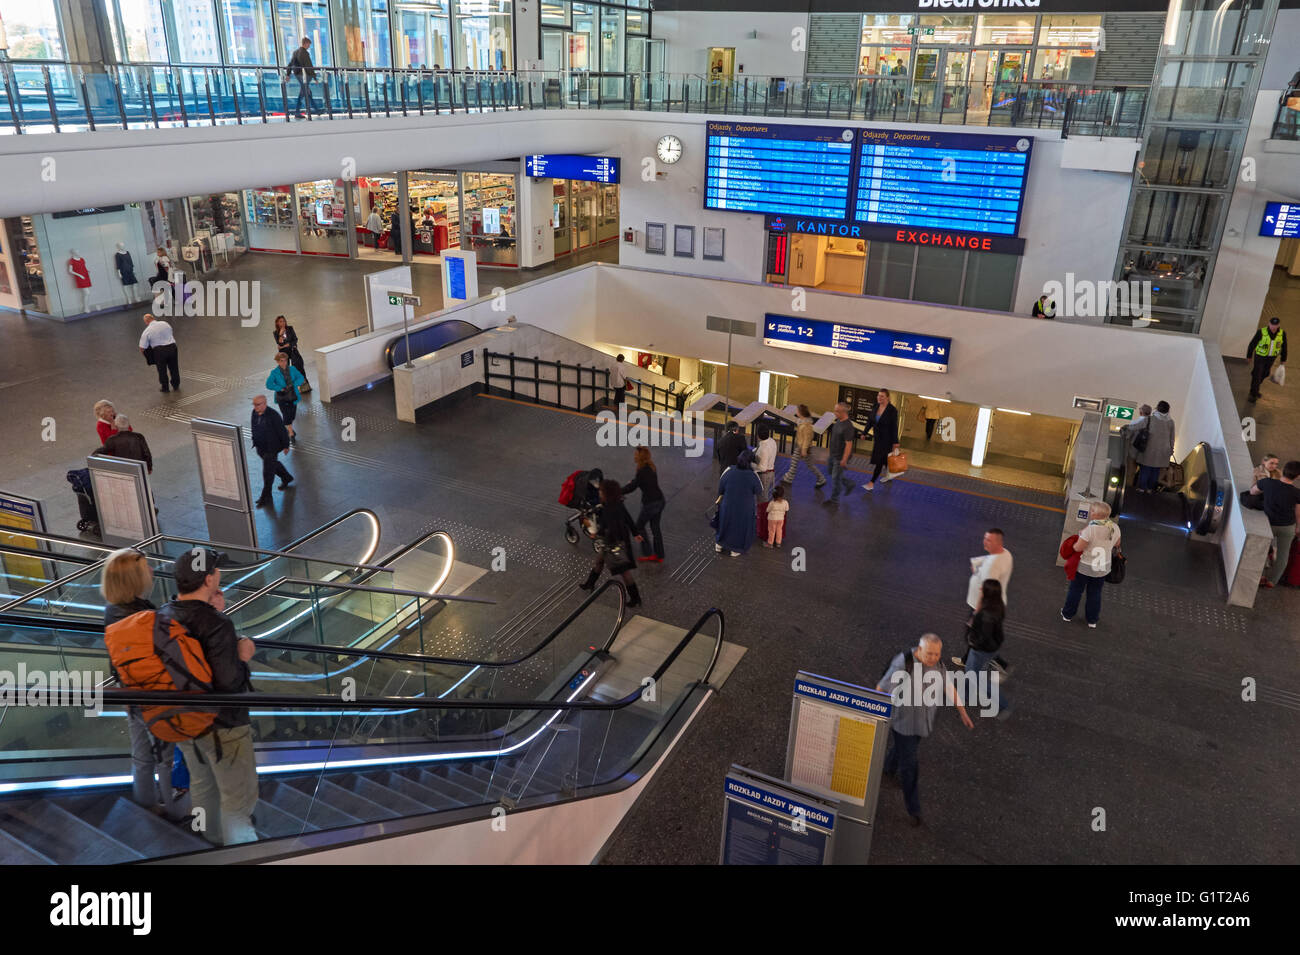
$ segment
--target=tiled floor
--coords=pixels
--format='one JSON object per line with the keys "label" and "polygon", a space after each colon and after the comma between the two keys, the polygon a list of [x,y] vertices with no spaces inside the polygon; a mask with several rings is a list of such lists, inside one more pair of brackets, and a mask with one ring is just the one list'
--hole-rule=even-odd
{"label": "tiled floor", "polygon": [[[832,510],[804,472],[792,487],[786,550],[755,549],[739,559],[715,557],[704,513],[717,491],[713,460],[666,448],[654,451],[666,495],[667,564],[638,570],[647,617],[686,628],[711,605],[725,610],[728,640],[748,649],[726,686],[700,716],[608,850],[606,862],[713,862],[718,852],[721,776],[734,761],[776,776],[782,772],[793,676],[801,668],[862,684],[873,683],[888,657],[926,631],[939,633],[951,654],[963,635],[968,564],[987,526],[1001,526],[1015,555],[1006,654],[1016,665],[1016,713],[1009,721],[979,720],[970,732],[946,711],[920,752],[924,829],[908,828],[898,787],[886,782],[877,815],[872,862],[1295,862],[1296,800],[1300,769],[1287,755],[1300,749],[1300,633],[1290,622],[1300,610],[1300,592],[1267,592],[1254,612],[1225,607],[1214,549],[1140,527],[1126,528],[1129,578],[1106,591],[1101,628],[1093,631],[1058,618],[1065,582],[1053,559],[1062,518],[1053,495],[920,468],[868,494],[856,489]],[[451,531],[465,560],[487,567],[493,548],[504,547],[518,590],[537,593],[580,579],[591,556],[561,536],[568,511],[554,502],[561,482],[575,468],[600,466],[613,476],[631,478],[629,449],[599,447],[591,418],[481,396],[425,410],[416,426],[394,422],[391,387],[378,386],[325,407],[309,398],[300,416],[301,443],[288,462],[298,486],[257,519],[263,543],[283,543],[354,506],[374,507],[384,523],[381,553],[439,526]],[[107,395],[133,416],[155,450],[155,485],[166,531],[200,536],[204,529],[186,415],[244,421],[272,352],[269,330],[198,318],[182,330],[181,365],[186,390],[164,397],[135,348],[138,318],[132,313],[68,325],[0,316],[6,344],[0,372],[11,440],[0,465],[0,487],[44,498],[53,528],[69,531],[77,509],[62,474],[95,445],[90,405]],[[355,324],[363,266],[348,262],[306,285],[295,261],[246,259],[236,268],[267,283],[263,294],[290,314],[309,345]],[[1294,389],[1270,389],[1257,410],[1272,442],[1295,447]],[[1258,682],[1258,700],[1243,703],[1240,686],[1247,676]],[[45,417],[56,419],[57,440],[40,440]],[[1106,833],[1090,826],[1097,806],[1107,811]],[[342,417],[356,421],[355,441],[343,440]],[[436,282],[436,270],[420,269],[415,281]]]}

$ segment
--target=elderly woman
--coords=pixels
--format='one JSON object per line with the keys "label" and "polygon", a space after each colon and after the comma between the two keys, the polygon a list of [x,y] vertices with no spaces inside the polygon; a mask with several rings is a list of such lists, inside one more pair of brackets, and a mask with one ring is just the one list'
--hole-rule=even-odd
{"label": "elderly woman", "polygon": [[763,491],[761,482],[752,469],[754,454],[752,450],[746,449],[741,453],[735,466],[727,468],[720,477],[718,488],[718,526],[715,541],[715,551],[720,553],[727,549],[732,557],[738,557],[752,546],[757,535],[757,502]]}
{"label": "elderly woman", "polygon": [[1071,580],[1061,615],[1063,621],[1070,622],[1077,612],[1081,597],[1086,592],[1085,618],[1089,628],[1097,629],[1100,614],[1102,591],[1107,575],[1111,572],[1113,552],[1119,549],[1121,534],[1118,524],[1110,518],[1110,505],[1096,500],[1089,507],[1090,522],[1080,531],[1073,550],[1081,555],[1076,576]]}
{"label": "elderly woman", "polygon": [[118,429],[115,424],[117,413],[112,402],[106,399],[101,399],[94,404],[93,409],[96,419],[96,428],[101,445],[105,443],[111,436],[117,433]]}
{"label": "elderly woman", "polygon": [[300,372],[290,364],[289,355],[281,350],[275,356],[276,367],[271,371],[265,383],[265,387],[271,390],[290,439],[290,444],[296,445],[296,437],[293,424],[300,395],[300,389],[306,384],[306,380]]}

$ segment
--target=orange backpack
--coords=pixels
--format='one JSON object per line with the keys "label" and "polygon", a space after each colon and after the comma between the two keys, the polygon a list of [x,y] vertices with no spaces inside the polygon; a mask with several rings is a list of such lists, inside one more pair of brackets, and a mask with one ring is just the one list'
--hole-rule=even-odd
{"label": "orange backpack", "polygon": [[[173,617],[166,606],[156,611],[141,611],[108,626],[105,631],[105,641],[115,674],[124,688],[146,691],[177,691],[195,694],[212,691],[212,672],[199,642]],[[169,703],[141,708],[144,721],[153,735],[164,741],[177,742],[193,739],[208,732],[216,718],[216,708],[198,708]]]}

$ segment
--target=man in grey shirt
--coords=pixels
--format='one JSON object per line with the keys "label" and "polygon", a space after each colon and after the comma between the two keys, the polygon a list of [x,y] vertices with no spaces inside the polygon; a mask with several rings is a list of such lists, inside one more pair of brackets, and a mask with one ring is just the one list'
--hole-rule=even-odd
{"label": "man in grey shirt", "polygon": [[834,407],[835,421],[827,428],[829,478],[832,487],[831,498],[823,504],[837,504],[842,490],[851,491],[854,483],[843,476],[851,455],[857,431],[849,417],[849,406],[843,402],[838,402]]}
{"label": "man in grey shirt", "polygon": [[956,707],[966,729],[973,729],[973,724],[954,688],[944,680],[945,670],[941,662],[942,642],[936,634],[928,633],[921,637],[917,647],[910,651],[898,654],[892,661],[875,688],[880,691],[890,693],[894,704],[884,768],[886,774],[897,773],[903,789],[905,804],[912,826],[919,826],[922,822],[919,798],[919,767],[918,758],[920,741],[931,734],[940,703],[928,702],[930,694],[922,696],[921,691],[924,684],[937,680],[941,682],[944,694]]}

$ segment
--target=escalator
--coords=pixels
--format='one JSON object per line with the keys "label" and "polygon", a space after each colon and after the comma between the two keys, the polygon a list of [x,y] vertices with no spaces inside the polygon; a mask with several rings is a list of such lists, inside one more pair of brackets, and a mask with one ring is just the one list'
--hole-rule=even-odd
{"label": "escalator", "polygon": [[[449,319],[409,332],[411,360],[425,356],[437,350],[457,343],[480,333],[482,329],[469,322],[457,319]],[[385,348],[384,359],[388,369],[407,362],[407,335],[401,335],[391,340]]]}
{"label": "escalator", "polygon": [[1111,506],[1114,515],[1150,525],[1207,537],[1215,536],[1222,527],[1231,501],[1233,485],[1226,453],[1203,442],[1198,443],[1181,463],[1183,481],[1176,487],[1169,487],[1150,494],[1141,494],[1130,484],[1131,476],[1126,474],[1124,436],[1116,433],[1109,436],[1108,451],[1110,462],[1103,499]]}
{"label": "escalator", "polygon": [[[267,678],[254,679],[258,693],[211,697],[209,702],[248,705],[256,738],[260,799],[253,818],[259,842],[214,850],[198,836],[130,802],[124,703],[162,701],[166,696],[107,690],[101,711],[89,715],[73,706],[24,712],[40,716],[21,741],[0,734],[0,862],[105,863],[186,856],[207,862],[263,859],[410,829],[428,829],[491,816],[495,807],[524,811],[627,788],[661,753],[706,697],[723,638],[722,614],[711,609],[686,633],[641,619],[626,622],[626,597],[621,584],[609,580],[524,652],[483,660],[281,640],[259,640],[253,670],[275,669],[270,660],[282,654],[314,656],[328,683],[279,680],[279,692],[266,692]],[[340,605],[314,599],[311,614],[320,623],[335,621]],[[416,622],[437,624],[437,613],[408,614],[407,630]],[[355,679],[356,698],[339,694],[344,673]],[[61,662],[70,666],[95,655],[85,647]]]}

